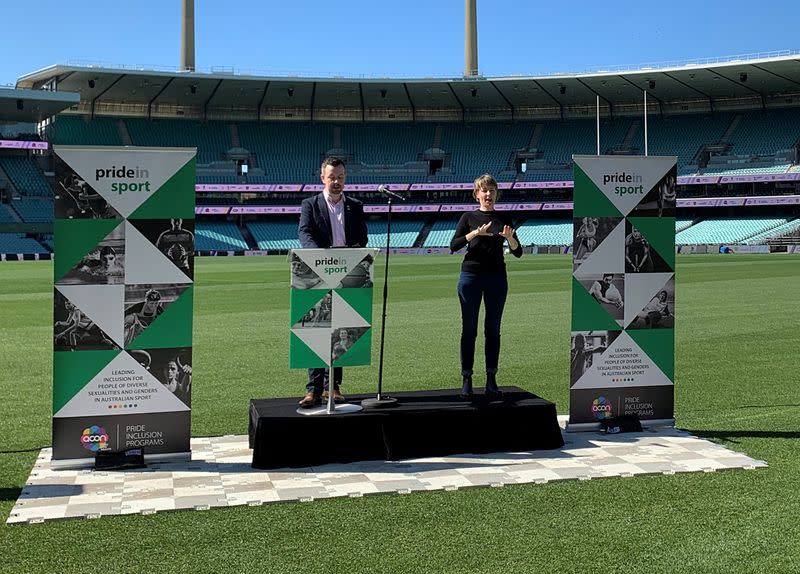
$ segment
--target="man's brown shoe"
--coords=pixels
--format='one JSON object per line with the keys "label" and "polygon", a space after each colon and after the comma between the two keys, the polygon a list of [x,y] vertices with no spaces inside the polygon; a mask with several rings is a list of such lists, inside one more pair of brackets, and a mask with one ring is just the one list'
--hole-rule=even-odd
{"label": "man's brown shoe", "polygon": [[[334,389],[333,394],[333,399],[334,403],[345,403],[346,401],[345,397],[340,393],[339,389]],[[322,400],[327,402],[328,396],[328,391],[324,391],[322,395]]]}
{"label": "man's brown shoe", "polygon": [[301,408],[309,408],[320,404],[320,395],[310,390],[303,398],[299,403]]}

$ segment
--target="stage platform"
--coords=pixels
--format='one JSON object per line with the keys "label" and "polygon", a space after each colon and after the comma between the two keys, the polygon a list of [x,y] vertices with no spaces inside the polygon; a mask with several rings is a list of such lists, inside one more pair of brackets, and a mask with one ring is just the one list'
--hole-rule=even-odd
{"label": "stage platform", "polygon": [[[402,461],[372,461],[301,468],[260,471],[251,468],[252,453],[246,436],[229,436],[191,439],[192,461],[151,464],[145,469],[123,471],[59,470],[50,467],[51,449],[42,449],[6,523],[37,523],[57,519],[139,514],[145,515],[174,510],[206,510],[216,507],[257,506],[268,503],[292,501],[308,502],[339,497],[359,497],[376,494],[408,494],[413,492],[546,483],[550,482],[693,472],[711,472],[729,469],[752,469],[767,467],[766,463],[673,428],[653,428],[640,433],[605,435],[595,432],[564,433],[565,446],[560,449],[427,458]],[[558,419],[562,430],[568,418],[564,416]]]}
{"label": "stage platform", "polygon": [[[479,391],[471,401],[461,399],[455,389],[394,393],[390,395],[398,400],[398,406],[339,415],[320,414],[307,417],[297,413],[298,398],[251,400],[249,429],[250,445],[253,450],[253,467],[260,469],[313,466],[332,463],[345,463],[373,460],[396,460],[457,454],[475,454],[495,452],[528,451],[559,448],[564,445],[558,421],[555,404],[516,387],[503,387],[501,399],[490,401]],[[356,404],[375,395],[347,396],[349,403]]]}

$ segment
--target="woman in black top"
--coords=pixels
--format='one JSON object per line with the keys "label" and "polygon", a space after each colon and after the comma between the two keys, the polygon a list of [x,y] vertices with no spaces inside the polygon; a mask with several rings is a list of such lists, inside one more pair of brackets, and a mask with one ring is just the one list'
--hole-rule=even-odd
{"label": "woman in black top", "polygon": [[481,299],[485,305],[485,321],[484,325],[485,343],[486,395],[494,398],[500,395],[496,380],[500,348],[500,325],[508,288],[503,252],[504,244],[507,240],[511,254],[519,258],[522,254],[522,250],[512,225],[511,219],[506,213],[495,211],[495,204],[498,198],[497,182],[490,174],[484,174],[474,181],[473,195],[479,204],[480,209],[462,214],[450,246],[452,252],[467,246],[457,289],[461,307],[462,327],[460,350],[461,366],[463,381],[461,394],[465,399],[473,396],[472,382],[475,348]]}

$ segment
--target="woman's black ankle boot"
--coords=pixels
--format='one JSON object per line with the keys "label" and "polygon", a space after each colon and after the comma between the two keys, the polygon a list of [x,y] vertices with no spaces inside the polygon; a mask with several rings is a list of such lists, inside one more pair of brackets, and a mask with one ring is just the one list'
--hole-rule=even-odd
{"label": "woman's black ankle boot", "polygon": [[473,396],[473,383],[471,375],[463,375],[463,379],[461,391],[460,395],[462,398],[471,399]]}
{"label": "woman's black ankle boot", "polygon": [[486,384],[485,391],[487,396],[496,398],[501,396],[502,394],[497,385],[495,373],[487,373],[486,378]]}

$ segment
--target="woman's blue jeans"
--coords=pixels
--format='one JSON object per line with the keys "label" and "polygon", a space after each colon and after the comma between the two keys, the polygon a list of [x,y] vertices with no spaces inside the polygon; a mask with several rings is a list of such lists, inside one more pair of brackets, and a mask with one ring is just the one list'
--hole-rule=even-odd
{"label": "woman's blue jeans", "polygon": [[461,307],[462,325],[460,352],[462,375],[473,375],[475,343],[478,332],[478,321],[481,302],[483,300],[485,308],[484,329],[485,343],[485,364],[487,373],[496,373],[498,369],[500,346],[500,330],[502,315],[507,296],[508,286],[506,274],[481,274],[462,271],[458,283],[457,290]]}

